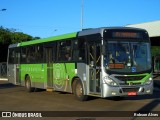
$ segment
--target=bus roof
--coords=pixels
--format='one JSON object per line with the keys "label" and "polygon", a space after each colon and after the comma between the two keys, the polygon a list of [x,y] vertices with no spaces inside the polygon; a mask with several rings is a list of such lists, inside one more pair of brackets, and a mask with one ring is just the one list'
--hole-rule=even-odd
{"label": "bus roof", "polygon": [[79,37],[87,35],[98,34],[99,32],[102,36],[103,35],[103,31],[106,29],[110,30],[114,30],[115,28],[115,30],[122,29],[127,30],[131,29],[134,30],[138,30],[145,31],[145,30],[140,28],[126,27],[101,27],[101,28],[87,29],[79,32],[78,35]]}
{"label": "bus roof", "polygon": [[18,47],[20,43],[14,43],[16,44],[11,44],[7,47],[9,48],[13,48]]}
{"label": "bus roof", "polygon": [[24,42],[20,43],[20,46],[25,46],[35,44],[47,42],[59,40],[65,39],[74,38],[77,36],[77,32],[73,32],[75,33],[64,34],[64,35],[55,36],[47,38],[34,40]]}
{"label": "bus roof", "polygon": [[9,48],[23,46],[31,45],[36,44],[48,42],[60,40],[72,38],[76,38],[77,36],[79,37],[89,35],[95,34],[99,34],[103,35],[103,31],[107,29],[109,30],[113,30],[116,29],[114,30],[122,29],[127,30],[131,29],[134,30],[132,29],[137,30],[143,30],[144,32],[144,29],[129,27],[102,27],[100,28],[93,28],[84,30],[77,32],[70,33],[57,36],[54,36],[47,38],[40,39],[28,41],[15,44],[11,44],[9,47]]}

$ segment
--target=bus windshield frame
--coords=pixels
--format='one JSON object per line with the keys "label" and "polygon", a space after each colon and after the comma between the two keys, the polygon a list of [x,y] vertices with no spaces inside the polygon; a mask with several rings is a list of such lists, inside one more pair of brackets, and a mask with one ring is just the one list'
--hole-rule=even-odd
{"label": "bus windshield frame", "polygon": [[152,68],[151,63],[150,42],[147,32],[143,31],[131,30],[133,31],[125,30],[114,30],[108,31],[104,30],[104,46],[105,50],[104,61],[104,66],[106,70],[107,73],[116,74],[134,74],[146,72],[151,72]]}

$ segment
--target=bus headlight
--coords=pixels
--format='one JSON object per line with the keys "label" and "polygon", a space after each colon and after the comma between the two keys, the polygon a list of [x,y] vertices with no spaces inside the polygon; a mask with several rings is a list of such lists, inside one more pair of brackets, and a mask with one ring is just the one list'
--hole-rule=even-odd
{"label": "bus headlight", "polygon": [[117,86],[118,85],[115,81],[108,77],[104,77],[103,80],[109,85],[113,86]]}
{"label": "bus headlight", "polygon": [[145,81],[145,85],[146,84],[148,85],[152,83],[153,79],[151,76],[150,78]]}

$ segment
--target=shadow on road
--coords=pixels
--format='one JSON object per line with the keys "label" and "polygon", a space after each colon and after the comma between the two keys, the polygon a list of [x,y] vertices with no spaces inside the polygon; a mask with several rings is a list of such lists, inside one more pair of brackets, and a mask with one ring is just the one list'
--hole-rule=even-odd
{"label": "shadow on road", "polygon": [[16,86],[12,84],[7,82],[8,81],[0,81],[0,89],[12,88]]}
{"label": "shadow on road", "polygon": [[[138,100],[151,99],[160,99],[160,90],[157,91],[156,89],[154,90],[152,95],[147,95],[133,96],[119,97],[113,97],[105,98],[103,99],[117,101],[134,100]],[[9,88],[20,87],[15,85],[14,85],[10,83],[7,81],[0,81],[0,89],[5,89]],[[96,100],[97,99],[101,99],[98,97],[94,97],[90,96],[88,100],[89,101]],[[34,92],[43,92],[47,90],[44,89],[40,89],[36,88]],[[69,94],[65,92],[64,92],[60,92],[60,94]]]}
{"label": "shadow on road", "polygon": [[[152,115],[156,115],[158,117],[160,116],[158,115],[160,112],[159,111],[154,111],[154,109],[160,104],[160,99],[155,99],[150,102],[142,107],[138,110],[134,112],[138,114],[146,114],[149,115],[150,114],[151,115],[152,114]],[[131,120],[136,120],[138,117],[135,116]],[[158,115],[158,116],[157,115]]]}
{"label": "shadow on road", "polygon": [[[116,96],[118,97],[112,97],[104,98],[105,100],[118,101],[133,100],[133,101],[136,100],[153,99],[160,99],[160,90],[158,91],[154,90],[152,95],[147,95],[133,96],[128,96],[122,97]],[[89,96],[88,102],[89,101],[90,101],[98,99],[103,99],[98,97]]]}
{"label": "shadow on road", "polygon": [[154,108],[160,104],[160,99],[157,99],[153,100],[149,103],[144,106],[137,111],[136,110],[137,113],[143,111],[151,112]]}
{"label": "shadow on road", "polygon": [[160,91],[158,91],[154,90],[152,95],[147,95],[133,96],[129,96],[121,97],[117,97],[105,98],[108,100],[120,101],[129,100],[138,100],[151,99],[160,99]]}
{"label": "shadow on road", "polygon": [[154,90],[152,95],[144,95],[137,97],[133,98],[136,100],[140,100],[143,99],[141,100],[146,99],[153,99],[160,98],[160,90],[159,92]]}

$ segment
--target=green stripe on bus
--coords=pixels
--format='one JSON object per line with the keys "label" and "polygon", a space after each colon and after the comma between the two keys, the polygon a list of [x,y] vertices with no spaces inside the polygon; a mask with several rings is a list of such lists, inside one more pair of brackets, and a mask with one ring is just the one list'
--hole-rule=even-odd
{"label": "green stripe on bus", "polygon": [[75,38],[77,36],[77,32],[73,32],[75,33],[64,34],[64,35],[55,36],[47,38],[35,40],[24,42],[21,43],[20,46],[24,46],[29,45],[42,43],[47,42],[59,40],[67,39],[71,38]]}

